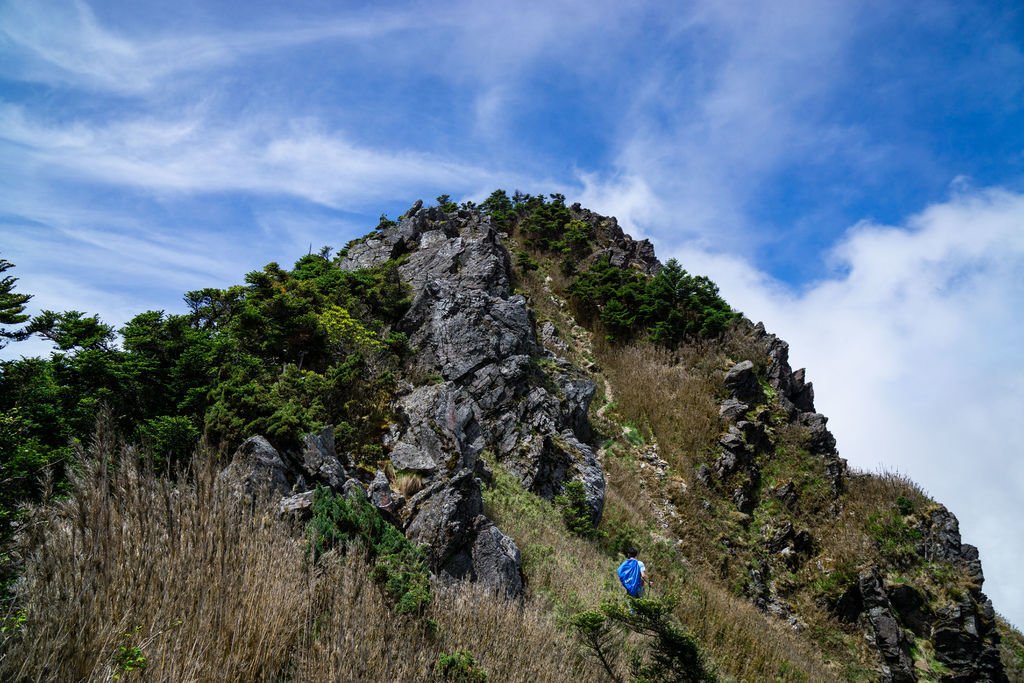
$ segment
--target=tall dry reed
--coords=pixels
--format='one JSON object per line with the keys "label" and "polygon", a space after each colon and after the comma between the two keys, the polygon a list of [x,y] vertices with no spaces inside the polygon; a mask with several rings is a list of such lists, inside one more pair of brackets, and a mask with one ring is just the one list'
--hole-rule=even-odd
{"label": "tall dry reed", "polygon": [[38,511],[31,525],[28,560],[19,594],[26,621],[20,636],[6,641],[0,671],[7,680],[109,680],[119,672],[118,653],[136,652],[144,658],[147,680],[201,680],[216,672],[228,680],[259,680],[283,673],[309,605],[301,547],[283,521],[239,504],[220,483],[210,459],[197,458],[198,470],[175,486],[144,471],[133,450],[119,447],[102,428],[90,452],[82,456],[70,499]]}
{"label": "tall dry reed", "polygon": [[535,601],[511,602],[470,584],[435,588],[435,600],[423,619],[396,615],[359,552],[329,554],[314,566],[307,561],[301,530],[278,517],[271,507],[235,499],[210,458],[197,456],[195,469],[173,483],[142,468],[135,452],[120,446],[102,428],[94,444],[82,457],[70,499],[36,510],[23,544],[28,549],[24,577],[18,591],[18,609],[25,622],[0,634],[0,681],[222,681],[410,681],[431,680],[436,659],[444,652],[471,651],[493,681],[560,681],[593,679],[597,671],[555,623],[545,604]]}

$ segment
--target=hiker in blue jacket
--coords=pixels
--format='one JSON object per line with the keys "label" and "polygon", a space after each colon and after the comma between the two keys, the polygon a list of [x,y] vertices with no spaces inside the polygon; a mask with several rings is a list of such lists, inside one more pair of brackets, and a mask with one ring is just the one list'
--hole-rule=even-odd
{"label": "hiker in blue jacket", "polygon": [[637,559],[638,550],[634,547],[630,547],[626,552],[627,558],[618,568],[617,573],[620,581],[629,596],[636,598],[642,597],[644,593],[644,586],[652,585],[647,576],[645,564]]}

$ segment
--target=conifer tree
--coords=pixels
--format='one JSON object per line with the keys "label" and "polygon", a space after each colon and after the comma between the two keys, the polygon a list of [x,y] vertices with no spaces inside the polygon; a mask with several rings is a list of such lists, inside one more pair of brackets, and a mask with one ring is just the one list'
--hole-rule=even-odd
{"label": "conifer tree", "polygon": [[[17,278],[5,274],[0,280],[0,325],[4,326],[21,324],[29,319],[28,315],[24,313],[25,305],[33,296],[14,292],[14,288]],[[0,349],[7,345],[5,340],[19,337],[19,330],[9,330],[5,327],[0,327]],[[0,275],[15,266],[5,259],[0,259]]]}

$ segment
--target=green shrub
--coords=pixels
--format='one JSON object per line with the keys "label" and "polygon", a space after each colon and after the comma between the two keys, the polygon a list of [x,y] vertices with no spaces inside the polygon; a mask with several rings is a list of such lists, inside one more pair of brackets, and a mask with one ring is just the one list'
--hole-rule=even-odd
{"label": "green shrub", "polygon": [[526,272],[538,270],[539,266],[536,260],[531,257],[526,251],[519,250],[516,255],[516,265],[519,270],[524,273]]}
{"label": "green shrub", "polygon": [[565,235],[565,229],[572,219],[570,211],[565,205],[565,196],[560,194],[552,194],[550,203],[542,196],[529,197],[524,203],[525,214],[519,225],[529,245],[540,250],[550,252],[563,253],[565,246],[562,241]]}
{"label": "green shrub", "polygon": [[133,642],[141,627],[136,627],[133,631],[122,633],[122,642],[116,649],[113,656],[113,663],[115,671],[112,679],[117,680],[126,674],[130,674],[134,672],[142,672],[148,667],[148,661],[141,647]]}
{"label": "green shrub", "polygon": [[402,614],[422,614],[431,600],[429,573],[422,551],[408,540],[399,530],[387,522],[373,505],[363,496],[346,497],[338,495],[323,487],[318,487],[314,493],[312,518],[307,527],[310,552],[314,561],[319,560],[323,553],[332,548],[345,552],[350,547],[361,547],[373,565],[372,576],[395,604],[396,611]]}
{"label": "green shrub", "polygon": [[562,494],[555,497],[554,501],[561,510],[566,527],[573,533],[585,538],[594,538],[597,534],[597,530],[594,525],[592,511],[586,499],[585,488],[582,482],[576,481],[571,481],[565,484]]}
{"label": "green shrub", "polygon": [[436,664],[435,671],[439,679],[448,683],[486,683],[487,675],[477,662],[472,654],[467,651],[461,650],[450,654],[446,653],[441,653]]}
{"label": "green shrub", "polygon": [[571,618],[570,622],[576,637],[590,655],[594,656],[602,666],[610,678],[617,683],[621,681],[615,670],[614,663],[621,645],[620,635],[608,619],[605,614],[599,611],[585,611],[578,613]]}
{"label": "green shrub", "polygon": [[614,266],[607,257],[597,261],[570,286],[569,291],[583,319],[600,318],[611,341],[626,341],[643,333],[652,341],[663,346],[672,347],[687,339],[719,336],[738,315],[719,295],[717,286],[707,277],[689,275],[673,258],[655,276],[649,277],[634,269]]}
{"label": "green shrub", "polygon": [[200,432],[188,417],[164,415],[143,421],[136,430],[136,438],[143,446],[152,459],[154,467],[159,471],[172,470],[180,464],[188,462],[199,441]]}
{"label": "green shrub", "polygon": [[437,205],[446,213],[450,213],[458,210],[458,206],[456,202],[451,201],[449,194],[443,194],[436,197]]}
{"label": "green shrub", "polygon": [[397,222],[389,219],[385,213],[381,213],[379,219],[379,221],[375,229],[380,231],[396,226]]}
{"label": "green shrub", "polygon": [[651,640],[646,653],[637,652],[632,656],[631,667],[635,682],[692,682],[717,680],[714,674],[708,670],[704,655],[695,638],[680,627],[672,615],[677,600],[670,596],[661,599],[647,598],[630,598],[624,603],[606,603],[601,609],[610,620],[637,634],[648,636]]}
{"label": "green shrub", "polygon": [[901,515],[906,516],[914,513],[916,506],[913,500],[905,496],[901,495],[897,497],[895,504],[897,509]]}
{"label": "green shrub", "polygon": [[916,552],[916,544],[921,538],[920,531],[909,526],[897,509],[893,508],[887,511],[873,513],[868,517],[867,526],[867,533],[876,543],[882,556],[896,566],[904,567],[919,563],[921,559]]}
{"label": "green shrub", "polygon": [[513,202],[507,195],[506,190],[498,189],[493,192],[488,198],[481,203],[480,208],[484,214],[490,216],[493,222],[501,228],[515,217],[515,208]]}
{"label": "green shrub", "polygon": [[590,653],[599,660],[613,680],[620,680],[614,672],[614,663],[620,648],[616,631],[627,631],[643,636],[647,639],[646,647],[632,652],[630,659],[630,669],[635,682],[677,682],[684,683],[716,680],[696,639],[680,627],[671,613],[678,602],[671,595],[660,599],[648,598],[628,598],[623,602],[605,602],[600,611],[579,612],[571,621],[577,637]]}

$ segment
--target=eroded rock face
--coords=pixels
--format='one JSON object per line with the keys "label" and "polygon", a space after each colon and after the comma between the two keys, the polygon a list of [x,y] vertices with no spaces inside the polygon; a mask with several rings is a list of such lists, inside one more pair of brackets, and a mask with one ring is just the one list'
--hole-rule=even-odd
{"label": "eroded rock face", "polygon": [[791,421],[804,426],[809,432],[808,448],[811,453],[822,458],[826,475],[833,493],[838,496],[842,492],[848,464],[837,453],[835,438],[827,428],[828,418],[815,411],[813,385],[806,381],[804,369],[793,371],[788,360],[789,344],[774,335],[767,333],[763,325],[759,323],[753,327],[754,334],[766,350],[769,362],[766,374],[767,383],[775,391],[776,399],[787,412]]}
{"label": "eroded rock face", "polygon": [[328,426],[317,433],[305,436],[299,452],[280,453],[263,436],[257,435],[249,438],[233,453],[232,462],[218,475],[238,495],[274,500],[284,498],[280,503],[281,512],[299,512],[307,510],[311,505],[313,489],[319,484],[340,491],[349,476],[346,466],[349,460],[336,454],[333,427]]}
{"label": "eroded rock face", "polygon": [[984,681],[1007,681],[998,653],[999,637],[996,627],[994,609],[990,599],[982,592],[984,578],[977,548],[961,542],[958,519],[943,506],[935,506],[917,526],[922,538],[916,551],[925,560],[933,562],[947,562],[964,571],[971,582],[958,603],[939,608],[931,621],[932,638],[937,658],[950,669],[950,674],[942,679],[949,682]]}
{"label": "eroded rock face", "polygon": [[754,363],[748,359],[738,363],[728,371],[724,379],[725,386],[737,401],[751,405],[759,404],[765,400],[764,394],[754,370]]}
{"label": "eroded rock face", "polygon": [[220,474],[220,479],[226,483],[236,495],[241,495],[257,498],[267,497],[276,498],[289,494],[298,473],[287,465],[276,449],[263,437],[258,435],[248,438],[234,453],[232,461]]}
{"label": "eroded rock face", "polygon": [[865,618],[870,628],[874,643],[883,661],[882,681],[897,683],[913,683],[916,679],[912,660],[910,656],[910,646],[885,591],[882,579],[876,568],[859,576],[859,587]]}
{"label": "eroded rock face", "polygon": [[517,596],[522,593],[521,558],[520,553],[513,540],[500,531],[483,513],[483,505],[479,481],[469,469],[463,469],[450,479],[440,480],[415,495],[408,503],[408,520],[406,535],[413,541],[423,546],[431,570],[443,580],[471,579],[511,597]]}
{"label": "eroded rock face", "polygon": [[395,468],[417,470],[431,477],[449,477],[462,468],[473,468],[483,449],[489,449],[532,490],[549,498],[558,494],[568,479],[583,481],[596,520],[603,506],[604,479],[592,448],[586,442],[590,432],[586,414],[594,393],[593,383],[568,363],[551,362],[541,367],[538,361],[546,356],[525,298],[511,291],[511,266],[508,253],[487,217],[464,210],[447,214],[436,207],[412,211],[396,226],[350,248],[341,268],[365,267],[404,254],[399,276],[412,287],[414,302],[397,327],[408,335],[416,353],[413,362],[420,375],[436,377],[438,383],[418,386],[397,401],[399,418],[387,441]]}
{"label": "eroded rock face", "polygon": [[607,256],[611,265],[618,267],[634,267],[649,275],[654,275],[661,270],[661,265],[655,255],[653,244],[648,240],[636,240],[623,232],[615,217],[602,216],[582,207],[578,202],[569,207],[574,219],[583,220],[594,226],[597,242],[608,245],[592,257],[596,260]]}
{"label": "eroded rock face", "polygon": [[[582,481],[595,523],[601,516],[605,486],[603,473],[591,445],[587,411],[595,393],[592,381],[569,363],[551,357],[540,343],[526,298],[512,292],[510,257],[488,217],[469,211],[446,212],[415,205],[398,224],[350,247],[340,267],[350,269],[373,266],[402,255],[399,275],[411,288],[414,302],[397,325],[415,350],[411,375],[433,379],[410,388],[395,401],[397,419],[385,440],[394,468],[415,471],[428,479],[428,487],[411,499],[402,513],[409,537],[430,545],[432,567],[441,574],[503,584],[512,594],[521,590],[515,545],[481,514],[479,479],[472,473],[487,473],[480,456],[486,449],[530,490],[549,499],[561,493],[567,481]],[[611,245],[627,258],[643,258],[648,249],[619,233]],[[606,224],[604,228],[614,234],[618,224]]]}
{"label": "eroded rock face", "polygon": [[318,433],[308,435],[304,438],[301,454],[301,471],[308,480],[308,484],[320,483],[334,489],[339,489],[348,477],[346,467],[351,467],[351,463],[345,458],[340,458],[335,449],[334,431],[332,427],[326,427]]}

